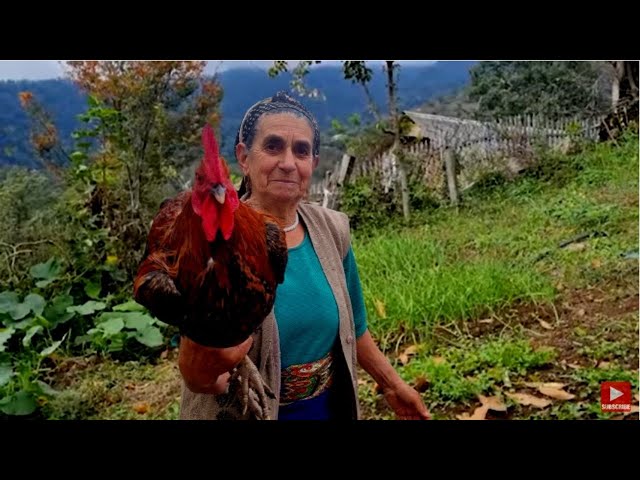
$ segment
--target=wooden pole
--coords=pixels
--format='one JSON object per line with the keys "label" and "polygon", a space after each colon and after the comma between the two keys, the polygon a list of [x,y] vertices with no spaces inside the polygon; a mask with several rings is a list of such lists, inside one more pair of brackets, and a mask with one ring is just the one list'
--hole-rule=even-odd
{"label": "wooden pole", "polygon": [[448,148],[444,152],[444,160],[448,186],[449,196],[451,204],[457,207],[459,202],[458,195],[456,177],[456,169],[454,152]]}

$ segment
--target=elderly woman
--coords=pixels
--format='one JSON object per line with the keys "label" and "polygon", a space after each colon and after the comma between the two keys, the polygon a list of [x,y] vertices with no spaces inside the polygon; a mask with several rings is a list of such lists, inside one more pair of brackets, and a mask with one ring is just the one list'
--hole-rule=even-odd
{"label": "elderly woman", "polygon": [[[375,343],[367,328],[366,315],[358,272],[351,245],[348,218],[342,213],[303,202],[319,153],[319,132],[316,120],[304,106],[280,91],[274,96],[258,102],[247,111],[240,125],[236,140],[235,154],[244,175],[242,200],[251,206],[279,218],[284,223],[289,256],[284,282],[278,287],[273,310],[256,334],[239,346],[225,349],[208,349],[202,360],[218,378],[214,385],[198,387],[198,378],[185,379],[182,398],[181,419],[244,418],[230,400],[233,396],[227,392],[229,371],[248,353],[275,394],[271,407],[274,417],[280,420],[295,419],[359,419],[357,368],[358,363],[379,384],[389,404],[400,419],[429,419],[430,415],[419,394],[402,380]],[[180,349],[197,348],[187,338]]]}

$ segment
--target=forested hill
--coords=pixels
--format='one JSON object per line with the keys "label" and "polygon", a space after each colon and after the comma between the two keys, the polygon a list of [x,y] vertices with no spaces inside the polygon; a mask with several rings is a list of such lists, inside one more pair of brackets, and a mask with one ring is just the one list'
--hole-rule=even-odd
{"label": "forested hill", "polygon": [[[18,93],[25,90],[30,90],[52,115],[63,139],[68,145],[73,130],[78,127],[77,116],[86,109],[85,97],[69,81],[62,79],[34,81],[0,81],[0,166],[14,164],[34,167],[38,166],[29,144],[29,128],[27,119],[19,104]],[[271,79],[265,71],[257,68],[227,70],[220,73],[219,78],[224,90],[222,106],[222,150],[228,158],[233,158],[232,146],[236,131],[244,111],[257,100],[268,96],[281,89],[288,90],[290,77],[287,73]],[[340,67],[319,65],[312,69],[306,79],[307,86],[320,89],[325,99],[304,99],[303,101],[317,117],[322,129],[327,129],[332,119],[344,120],[355,112],[366,118],[367,102],[363,88],[344,79]],[[457,89],[468,82],[468,71],[476,62],[454,61],[422,66],[405,65],[400,70],[398,79],[400,108],[411,108],[423,104],[434,97]],[[381,111],[386,112],[386,96],[385,75],[380,66],[376,66],[369,89]]]}

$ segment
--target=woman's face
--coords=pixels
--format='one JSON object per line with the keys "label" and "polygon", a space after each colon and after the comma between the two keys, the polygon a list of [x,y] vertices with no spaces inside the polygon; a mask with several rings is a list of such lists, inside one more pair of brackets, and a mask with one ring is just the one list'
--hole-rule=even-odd
{"label": "woman's face", "polygon": [[236,154],[244,174],[249,176],[251,183],[251,196],[269,203],[297,203],[303,198],[307,191],[313,170],[317,163],[317,158],[313,156],[313,131],[306,119],[287,113],[263,115],[258,122],[251,150],[247,150],[246,144],[240,143],[236,148]]}

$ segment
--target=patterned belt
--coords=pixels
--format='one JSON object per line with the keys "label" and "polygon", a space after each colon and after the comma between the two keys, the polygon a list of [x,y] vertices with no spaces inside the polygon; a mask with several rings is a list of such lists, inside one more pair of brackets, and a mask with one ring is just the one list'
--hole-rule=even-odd
{"label": "patterned belt", "polygon": [[333,379],[333,356],[331,352],[322,359],[313,362],[302,364],[292,365],[282,370],[282,374],[280,398],[280,405],[286,405],[299,400],[314,398],[324,392],[331,386]]}

